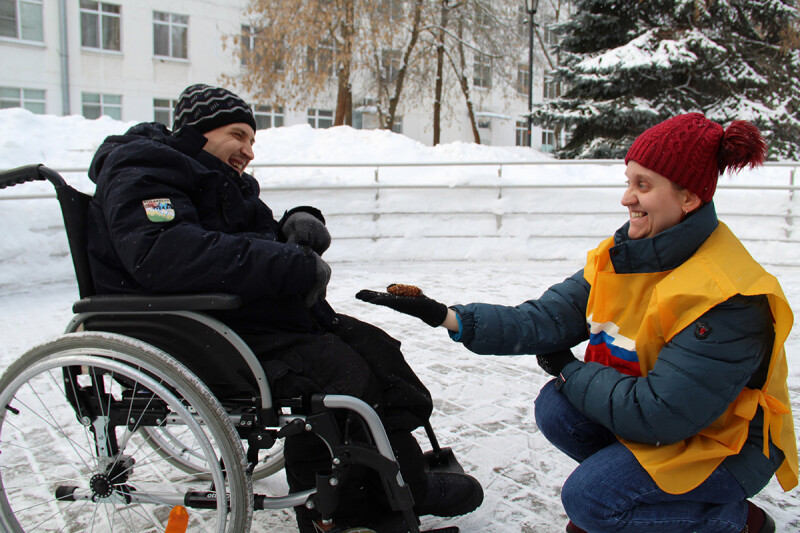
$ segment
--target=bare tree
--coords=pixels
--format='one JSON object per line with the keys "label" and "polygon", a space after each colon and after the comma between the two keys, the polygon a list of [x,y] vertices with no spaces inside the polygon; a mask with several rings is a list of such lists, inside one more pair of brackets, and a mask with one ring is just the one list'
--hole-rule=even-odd
{"label": "bare tree", "polygon": [[336,90],[336,104],[335,124],[352,123],[352,72],[362,67],[356,45],[359,37],[356,15],[365,6],[372,5],[368,0],[301,0],[289,2],[281,0],[250,0],[246,14],[251,24],[243,26],[241,35],[229,36],[235,46],[234,54],[240,58],[243,67],[238,75],[225,77],[231,82],[245,89],[259,101],[300,106],[321,96],[332,100]]}
{"label": "bare tree", "polygon": [[427,40],[432,44],[428,46],[435,58],[433,125],[433,145],[439,144],[441,137],[442,113],[445,107],[446,73],[444,68],[445,62],[449,65],[465,103],[474,141],[480,143],[480,134],[478,129],[473,96],[476,86],[487,92],[494,90],[506,95],[516,91],[515,79],[517,62],[523,42],[515,28],[519,2],[507,0],[438,0],[438,18],[427,27]]}
{"label": "bare tree", "polygon": [[[408,86],[415,47],[418,41],[424,0],[300,0],[288,2],[284,0],[250,0],[247,15],[252,24],[244,26],[241,34],[229,37],[236,47],[234,53],[241,59],[243,67],[240,74],[226,79],[252,94],[258,101],[301,106],[320,97],[332,99],[336,91],[334,125],[352,124],[354,90],[362,90],[377,102],[380,126],[390,128],[395,120],[403,89]],[[373,79],[353,79],[363,72],[373,72]]]}
{"label": "bare tree", "polygon": [[[240,73],[226,78],[252,95],[259,102],[300,107],[321,99],[336,103],[334,125],[352,124],[354,110],[375,113],[378,127],[390,129],[398,122],[402,109],[430,97],[430,80],[434,77],[434,144],[440,142],[442,114],[455,102],[450,93],[460,91],[466,103],[475,142],[480,140],[472,97],[477,83],[481,99],[490,91],[512,88],[515,71],[508,65],[515,65],[519,52],[518,32],[508,30],[518,4],[509,0],[258,0],[250,0],[247,14],[250,24],[243,26],[241,34],[229,37],[243,66]],[[456,83],[446,84],[450,74]],[[358,96],[358,105],[354,104],[354,94]]]}

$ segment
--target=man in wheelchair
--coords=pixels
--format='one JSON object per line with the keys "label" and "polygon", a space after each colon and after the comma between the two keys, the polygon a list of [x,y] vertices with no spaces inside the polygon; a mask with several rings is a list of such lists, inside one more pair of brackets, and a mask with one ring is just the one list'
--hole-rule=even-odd
{"label": "man in wheelchair", "polygon": [[[98,294],[169,294],[223,292],[241,296],[243,306],[214,314],[243,338],[263,364],[276,398],[306,397],[318,393],[350,395],[362,399],[376,410],[387,432],[404,480],[410,485],[416,515],[455,516],[471,512],[481,504],[484,495],[478,481],[463,473],[427,471],[422,451],[411,432],[427,422],[432,409],[431,395],[402,357],[400,343],[375,326],[335,313],[324,299],[331,269],[321,257],[331,243],[322,212],[307,205],[288,210],[279,221],[259,198],[259,183],[244,170],[252,158],[256,123],[250,107],[230,90],[194,84],[183,91],[176,105],[172,132],[158,123],[141,123],[124,134],[107,138],[96,153],[88,175],[98,185],[88,211],[88,251],[94,285]],[[337,526],[363,526],[391,532],[393,517],[374,472],[352,467],[347,481],[340,488],[340,505],[333,518]],[[301,432],[285,439],[286,476],[292,493],[315,487],[315,472],[330,467],[329,451],[314,435]],[[302,533],[323,529],[316,511],[297,506],[297,522]]]}

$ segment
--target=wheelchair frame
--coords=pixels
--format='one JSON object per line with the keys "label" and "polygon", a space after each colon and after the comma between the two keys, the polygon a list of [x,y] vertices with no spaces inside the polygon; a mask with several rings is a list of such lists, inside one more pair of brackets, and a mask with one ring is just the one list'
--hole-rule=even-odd
{"label": "wheelchair frame", "polygon": [[[249,530],[254,510],[304,506],[318,510],[327,523],[338,503],[338,486],[351,464],[364,465],[378,472],[392,510],[402,514],[410,533],[420,532],[410,490],[404,482],[385,431],[376,412],[363,401],[350,396],[326,395],[274,401],[262,366],[250,348],[234,331],[208,313],[214,311],[239,307],[239,296],[224,294],[173,295],[95,295],[86,248],[85,212],[91,197],[70,187],[58,173],[42,165],[29,165],[0,173],[0,189],[31,181],[47,180],[54,186],[61,208],[81,299],[73,305],[74,316],[61,337],[30,350],[9,367],[0,380],[0,444],[0,473],[0,525],[7,531],[25,531],[31,524],[24,508],[30,496],[14,484],[26,480],[13,463],[16,448],[24,449],[29,456],[47,455],[47,447],[19,444],[30,436],[23,426],[28,420],[71,439],[61,421],[90,442],[83,451],[95,456],[74,468],[79,471],[73,483],[50,484],[50,497],[39,495],[45,507],[65,523],[72,519],[61,507],[103,515],[116,532],[120,523],[130,529],[156,531],[164,524],[164,509],[181,504],[201,515],[197,524],[219,532],[241,533]],[[252,479],[260,461],[259,453],[270,449],[279,438],[302,432],[312,432],[324,441],[331,455],[331,469],[317,473],[317,489],[281,496],[252,494]],[[342,435],[333,417],[334,408],[354,414],[367,426],[372,445],[351,442],[349,435]],[[203,361],[225,361],[202,369],[190,346],[195,338],[214,338],[218,351]],[[51,422],[32,405],[26,394],[30,388],[39,403],[67,399],[66,406],[55,405]],[[218,371],[234,380],[241,376],[234,389],[220,392],[202,377],[216,378]],[[170,480],[186,485],[183,491],[163,490],[159,471],[174,465]],[[192,325],[181,339],[166,334],[171,323]],[[440,450],[429,424],[425,428],[436,452],[449,453],[449,449]],[[188,449],[184,438],[194,443],[188,459],[177,457]],[[59,393],[38,394],[39,382]],[[151,447],[166,463],[142,452]],[[168,432],[174,427],[185,431],[179,435]],[[141,473],[146,477],[137,486],[136,476]],[[128,448],[136,440],[138,448]]]}

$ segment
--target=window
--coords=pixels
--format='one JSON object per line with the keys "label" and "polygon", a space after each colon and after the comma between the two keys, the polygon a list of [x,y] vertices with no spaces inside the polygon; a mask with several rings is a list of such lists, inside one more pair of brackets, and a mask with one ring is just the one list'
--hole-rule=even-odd
{"label": "window", "polygon": [[45,90],[4,87],[0,87],[0,109],[13,108],[20,107],[37,114],[45,114]]}
{"label": "window", "polygon": [[391,21],[396,21],[401,19],[403,15],[403,7],[402,0],[381,0],[379,8],[382,14],[387,17]]}
{"label": "window", "polygon": [[114,95],[94,93],[82,93],[82,112],[83,116],[89,119],[95,119],[105,115],[117,120],[121,120],[122,95]]}
{"label": "window", "polygon": [[0,37],[4,37],[32,41],[43,41],[43,4],[42,0],[0,0]]}
{"label": "window", "polygon": [[182,59],[188,58],[188,16],[169,13],[157,12],[153,12],[154,34],[154,55]]}
{"label": "window", "polygon": [[517,72],[516,89],[518,93],[524,95],[528,96],[530,89],[530,76],[529,67],[528,63],[519,63],[517,66]]}
{"label": "window", "polygon": [[313,72],[322,73],[333,74],[333,67],[334,47],[330,40],[322,40],[316,48],[308,47],[307,63],[309,70]]}
{"label": "window", "polygon": [[402,134],[403,132],[403,120],[402,116],[395,115],[392,125],[391,131],[395,133]]}
{"label": "window", "polygon": [[476,54],[474,62],[474,83],[475,87],[487,88],[491,88],[491,78],[492,74],[491,57],[481,54]]}
{"label": "window", "polygon": [[402,61],[402,54],[400,50],[387,49],[383,49],[381,56],[381,78],[384,83],[392,83],[396,81]]}
{"label": "window", "polygon": [[545,81],[544,86],[544,94],[543,96],[545,100],[550,99],[555,99],[559,98],[561,94],[560,87],[560,82],[554,81],[549,74]]}
{"label": "window", "polygon": [[[257,33],[259,32],[254,28],[248,25],[241,25],[241,63],[243,66],[248,64],[256,49]],[[258,63],[258,56],[254,58],[256,63]]]}
{"label": "window", "polygon": [[544,42],[548,45],[553,46],[558,44],[559,40],[559,36],[557,32],[553,26],[546,26],[544,29]]}
{"label": "window", "polygon": [[274,110],[271,106],[257,105],[258,106],[253,106],[257,129],[258,130],[268,129],[274,127],[280,127],[284,125],[284,111],[283,107],[275,107]]}
{"label": "window", "polygon": [[[260,42],[262,38],[259,35],[259,29],[248,25],[241,25],[241,37],[240,41],[241,47],[240,57],[242,66],[246,66],[251,63],[261,66],[262,60],[259,50],[263,50],[265,45]],[[279,44],[270,48],[270,51],[275,59],[273,63],[273,68],[275,72],[282,72],[284,69],[282,46],[279,50]]]}
{"label": "window", "polygon": [[475,22],[476,28],[479,32],[488,33],[492,31],[493,25],[493,15],[487,6],[481,6],[479,3],[475,16]]}
{"label": "window", "polygon": [[516,134],[516,146],[530,146],[530,136],[529,134],[527,120],[521,121],[516,121],[516,126],[515,130]]}
{"label": "window", "polygon": [[81,0],[80,5],[81,27],[81,43],[83,47],[117,51],[120,51],[120,6],[101,2]]}
{"label": "window", "polygon": [[154,121],[163,124],[169,128],[171,128],[174,120],[174,110],[177,100],[171,99],[154,99]]}
{"label": "window", "polygon": [[529,38],[529,20],[527,10],[525,5],[519,5],[517,9],[517,15],[516,19],[517,25],[517,31],[520,36],[526,38],[526,43]]}
{"label": "window", "polygon": [[556,140],[555,131],[551,130],[543,130],[541,137],[541,150],[547,152],[552,152],[556,147]]}
{"label": "window", "polygon": [[314,128],[330,128],[333,124],[333,111],[310,108],[308,110],[308,123]]}

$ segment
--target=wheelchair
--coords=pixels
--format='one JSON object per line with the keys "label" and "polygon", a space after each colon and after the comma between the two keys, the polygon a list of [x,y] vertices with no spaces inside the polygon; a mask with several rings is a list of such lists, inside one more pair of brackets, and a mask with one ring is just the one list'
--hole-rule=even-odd
{"label": "wheelchair", "polygon": [[[337,486],[351,465],[365,465],[378,473],[391,508],[404,518],[409,533],[420,533],[410,490],[404,482],[381,421],[371,407],[357,398],[337,394],[285,399],[273,399],[265,372],[250,348],[231,329],[208,313],[240,306],[239,296],[224,294],[158,295],[95,295],[88,261],[85,216],[90,196],[71,188],[58,173],[42,165],[29,165],[0,173],[0,189],[28,182],[47,180],[54,186],[62,213],[80,296],[73,306],[74,315],[62,336],[30,349],[8,367],[0,380],[0,525],[4,531],[165,531],[172,508],[179,505],[189,510],[188,531],[243,533],[250,530],[254,511],[304,506],[318,511],[327,525],[337,505]],[[323,440],[331,454],[330,468],[316,473],[316,489],[274,497],[253,492],[253,481],[283,469],[282,438],[307,431]],[[440,448],[429,424],[425,428],[433,449],[426,453],[430,470],[463,471],[448,448]],[[355,442],[334,418],[334,413],[345,413],[367,431],[368,442]],[[457,533],[459,528],[449,527],[435,531]]]}

